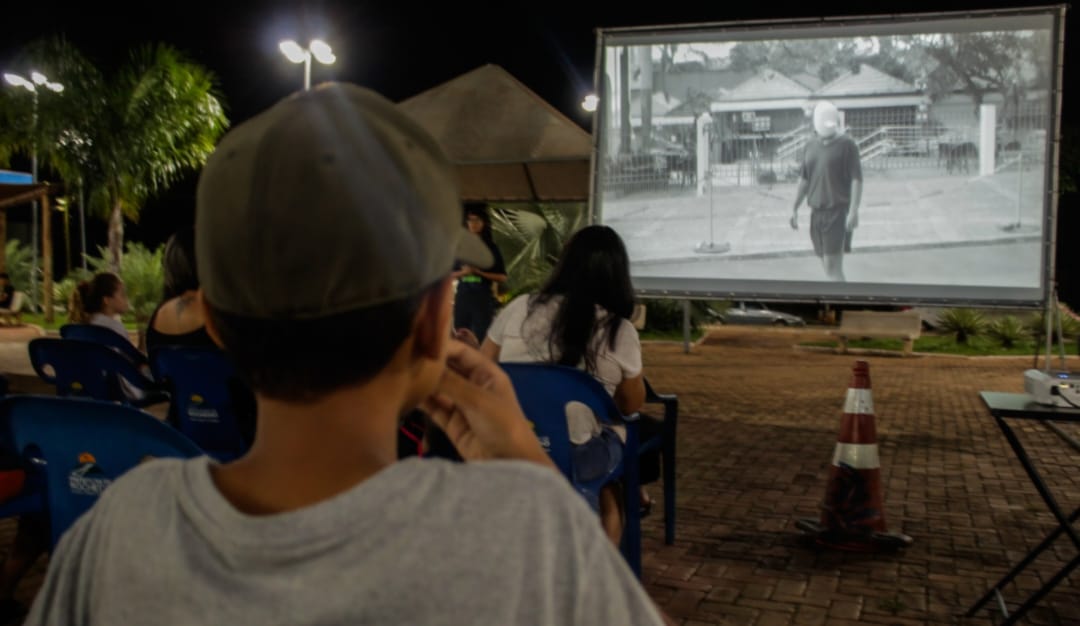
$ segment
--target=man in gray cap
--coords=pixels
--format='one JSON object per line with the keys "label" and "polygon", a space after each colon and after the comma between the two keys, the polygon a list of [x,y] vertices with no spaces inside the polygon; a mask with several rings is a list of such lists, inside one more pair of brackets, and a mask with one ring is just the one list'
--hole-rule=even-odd
{"label": "man in gray cap", "polygon": [[[196,245],[208,331],[227,351],[258,397],[258,428],[250,453],[221,466],[207,459],[153,461],[124,476],[63,536],[27,623],[213,624],[660,624],[660,615],[602,531],[597,518],[553,467],[516,402],[512,387],[498,366],[451,337],[451,271],[455,258],[483,268],[492,262],[485,245],[463,229],[454,171],[431,137],[384,98],[359,87],[332,83],[286,99],[228,133],[202,172],[197,195]],[[415,459],[395,463],[398,419],[422,405],[456,445],[469,464]]]}

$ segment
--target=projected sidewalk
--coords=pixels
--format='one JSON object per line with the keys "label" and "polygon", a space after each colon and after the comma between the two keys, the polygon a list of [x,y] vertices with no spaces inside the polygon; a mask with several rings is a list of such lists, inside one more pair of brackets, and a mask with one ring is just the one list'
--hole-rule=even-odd
{"label": "projected sidewalk", "polygon": [[[1029,285],[1039,272],[1041,231],[1043,186],[1040,169],[1022,172],[1004,171],[987,177],[934,175],[906,170],[867,172],[860,218],[846,266],[849,281],[966,284]],[[725,254],[698,254],[694,247],[710,240],[710,196],[605,198],[602,221],[616,229],[627,243],[636,276],[667,276],[821,280],[821,269],[809,243],[809,208],[799,209],[799,231],[792,231],[788,223],[797,186],[793,183],[754,187],[715,187],[711,201],[713,209],[712,242],[731,245]]]}

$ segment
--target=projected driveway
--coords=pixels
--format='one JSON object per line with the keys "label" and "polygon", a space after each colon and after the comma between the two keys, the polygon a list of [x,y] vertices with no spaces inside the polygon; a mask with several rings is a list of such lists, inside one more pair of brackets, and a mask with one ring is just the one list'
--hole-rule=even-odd
{"label": "projected driveway", "polygon": [[[849,281],[880,283],[1013,286],[1022,287],[1038,284],[1041,260],[1043,183],[1041,170],[1005,171],[982,177],[896,170],[883,172],[867,172],[859,226],[844,267]],[[717,187],[707,195],[604,198],[602,221],[616,229],[626,241],[636,276],[667,276],[778,280],[823,280],[822,272],[806,233],[810,216],[804,208],[800,215],[800,231],[792,231],[788,223],[796,185],[779,184],[768,187]],[[702,254],[694,251],[703,241],[729,245],[724,254]]]}

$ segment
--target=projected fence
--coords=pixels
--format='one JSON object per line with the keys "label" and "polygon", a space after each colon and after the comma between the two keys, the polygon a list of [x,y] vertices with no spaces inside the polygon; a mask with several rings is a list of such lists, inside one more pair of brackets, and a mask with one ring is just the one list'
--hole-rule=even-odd
{"label": "projected fence", "polygon": [[[831,300],[953,301],[1034,305],[1046,297],[1056,174],[1050,143],[1057,130],[1058,9],[791,24],[726,25],[601,31],[601,99],[594,209],[598,220],[618,230],[628,245],[636,285],[644,291]],[[860,165],[843,181],[818,158],[850,140]],[[813,110],[824,101],[840,110],[836,138],[814,132]],[[843,201],[843,215],[826,221],[821,198]],[[812,188],[793,224],[791,212],[803,181]],[[852,206],[847,187],[860,179],[861,202]],[[832,190],[822,196],[821,183]]]}

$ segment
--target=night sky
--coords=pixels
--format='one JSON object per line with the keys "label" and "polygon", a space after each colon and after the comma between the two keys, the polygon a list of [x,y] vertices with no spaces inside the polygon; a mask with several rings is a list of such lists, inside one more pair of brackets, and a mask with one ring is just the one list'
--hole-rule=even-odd
{"label": "night sky", "polygon": [[[10,0],[0,12],[0,70],[27,72],[28,68],[10,67],[20,47],[36,38],[62,32],[105,70],[122,62],[138,43],[169,42],[216,73],[230,120],[234,125],[302,86],[302,66],[288,63],[276,48],[279,40],[290,37],[302,43],[319,36],[332,46],[339,62],[330,67],[313,64],[312,81],[345,80],[371,87],[397,102],[487,63],[497,63],[585,128],[590,122],[578,103],[592,88],[597,28],[738,20],[972,10],[1039,5],[1016,2],[905,1],[803,3],[637,0],[644,8],[628,8],[632,2],[564,2],[496,3],[444,2],[428,7],[412,2],[260,2],[221,0],[217,2],[133,3],[128,11],[106,2],[55,3],[30,0]],[[173,229],[191,219],[195,175],[146,207],[141,224],[128,227],[128,237],[154,244],[164,240]],[[1066,85],[1075,84],[1075,52],[1066,51]],[[91,238],[103,240],[104,224],[91,221]],[[1064,122],[1071,125],[1067,87]],[[1066,33],[1076,16],[1069,15]]]}

